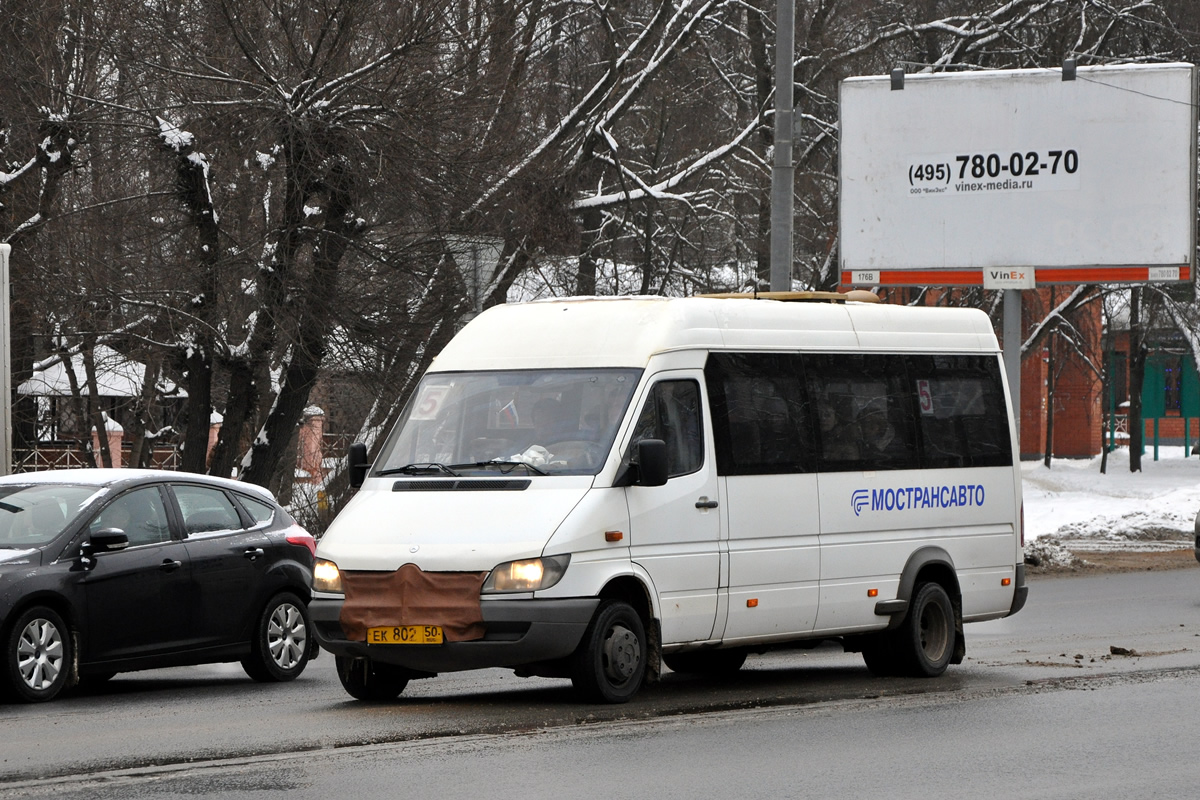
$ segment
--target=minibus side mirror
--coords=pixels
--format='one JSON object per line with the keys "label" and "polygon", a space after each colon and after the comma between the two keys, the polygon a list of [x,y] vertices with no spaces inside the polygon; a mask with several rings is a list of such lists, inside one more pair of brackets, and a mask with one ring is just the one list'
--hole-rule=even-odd
{"label": "minibus side mirror", "polygon": [[369,470],[369,466],[366,444],[359,442],[355,442],[350,445],[348,453],[348,478],[350,486],[356,489],[361,487]]}
{"label": "minibus side mirror", "polygon": [[660,486],[666,484],[668,479],[668,460],[666,443],[660,439],[643,439],[637,443],[637,484],[643,486]]}

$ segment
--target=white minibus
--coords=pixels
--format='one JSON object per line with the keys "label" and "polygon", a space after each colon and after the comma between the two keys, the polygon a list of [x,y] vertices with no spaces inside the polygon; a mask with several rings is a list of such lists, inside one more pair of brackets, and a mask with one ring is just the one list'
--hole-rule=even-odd
{"label": "white minibus", "polygon": [[566,677],[592,702],[625,702],[666,668],[691,673],[736,672],[749,654],[836,639],[878,675],[936,676],[965,657],[964,623],[1011,616],[1025,603],[1019,460],[999,346],[987,316],[979,310],[892,306],[865,292],[692,297],[574,298],[495,306],[471,321],[434,360],[371,464],[361,443],[350,447],[351,482],[360,488],[319,540],[310,609],[318,642],[335,656],[339,677],[349,694],[363,700],[393,700],[411,680],[457,670],[504,666],[521,675]]}

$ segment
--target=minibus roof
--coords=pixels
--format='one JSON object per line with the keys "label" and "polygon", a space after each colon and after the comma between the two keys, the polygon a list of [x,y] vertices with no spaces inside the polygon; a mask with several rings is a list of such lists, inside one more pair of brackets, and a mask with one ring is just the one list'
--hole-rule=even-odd
{"label": "minibus roof", "polygon": [[978,309],[915,307],[840,300],[832,293],[785,293],[762,295],[730,295],[677,298],[642,296],[562,298],[494,306],[473,319],[433,361],[431,371],[444,371],[573,367],[645,367],[652,355],[679,350],[807,350],[861,352],[999,352],[998,344],[988,316]]}

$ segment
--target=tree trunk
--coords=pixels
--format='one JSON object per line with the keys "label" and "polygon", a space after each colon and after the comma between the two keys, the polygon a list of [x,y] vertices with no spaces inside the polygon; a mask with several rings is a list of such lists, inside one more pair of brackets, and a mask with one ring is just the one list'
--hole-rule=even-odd
{"label": "tree trunk", "polygon": [[313,248],[313,269],[298,317],[297,340],[292,350],[292,358],[285,368],[278,396],[252,448],[250,463],[242,477],[246,481],[269,487],[273,475],[279,474],[287,481],[293,473],[293,469],[277,470],[296,434],[313,388],[316,384],[327,348],[327,339],[333,324],[332,299],[337,296],[337,280],[339,266],[352,238],[356,233],[356,222],[349,206],[349,197],[335,192],[327,210],[327,221]]}
{"label": "tree trunk", "polygon": [[[1112,359],[1107,357],[1110,353],[1106,350],[1101,379],[1101,397],[1105,407],[1101,415],[1102,420],[1108,415],[1110,427],[1116,421],[1111,418],[1116,412],[1110,394],[1112,390],[1111,381]],[[1102,430],[1102,440],[1100,470],[1100,474],[1106,474],[1108,454],[1111,446],[1109,438],[1109,429]],[[1111,332],[1111,318],[1105,320],[1106,327]]]}
{"label": "tree trunk", "polygon": [[147,429],[150,424],[150,409],[152,408],[161,369],[161,361],[156,355],[150,357],[146,363],[141,392],[136,402],[132,419],[128,425],[130,445],[130,450],[128,466],[136,468],[144,468],[151,465],[151,440],[147,435]]}
{"label": "tree trunk", "polygon": [[212,411],[211,395],[212,377],[212,362],[210,356],[212,336],[206,336],[192,346],[185,358],[186,390],[188,394],[187,412],[180,463],[181,471],[203,474],[206,470],[207,452]]}
{"label": "tree trunk", "polygon": [[98,442],[101,461],[97,466],[108,468],[113,468],[113,460],[109,446],[105,416],[100,407],[100,398],[94,358],[94,340],[89,336],[85,341],[80,354],[84,366],[85,376],[88,392],[88,424],[96,433],[96,441]]}
{"label": "tree trunk", "polygon": [[[754,77],[756,108],[766,109],[768,100],[773,91],[774,68],[768,34],[763,23],[764,15],[755,3],[753,8],[747,10],[747,33]],[[756,287],[770,287],[770,253],[771,203],[770,180],[762,182],[760,190],[757,194],[756,235],[754,242],[756,273]],[[768,154],[774,142],[774,126],[766,123],[760,125],[758,149],[765,163],[770,161]]]}
{"label": "tree trunk", "polygon": [[[1055,338],[1052,334],[1048,340],[1047,406],[1046,411],[1046,434],[1043,463],[1047,468],[1051,468],[1054,446],[1054,419],[1056,379]],[[1053,289],[1051,295],[1051,303],[1053,306]]]}
{"label": "tree trunk", "polygon": [[578,264],[576,279],[576,294],[582,296],[594,295],[596,290],[596,274],[597,268],[595,256],[595,249],[600,237],[600,230],[603,220],[602,212],[598,209],[588,208],[583,211],[581,217],[582,226]]}
{"label": "tree trunk", "polygon": [[1129,383],[1130,402],[1128,416],[1130,472],[1140,472],[1142,468],[1141,461],[1144,437],[1144,422],[1142,416],[1142,386],[1145,372],[1146,352],[1141,322],[1141,288],[1133,287],[1130,294],[1130,324],[1129,337],[1130,347],[1129,370],[1130,374]]}

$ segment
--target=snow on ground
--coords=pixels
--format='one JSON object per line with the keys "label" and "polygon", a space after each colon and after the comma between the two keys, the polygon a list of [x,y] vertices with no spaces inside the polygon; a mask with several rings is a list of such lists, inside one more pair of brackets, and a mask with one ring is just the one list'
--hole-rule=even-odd
{"label": "snow on ground", "polygon": [[1200,456],[1185,457],[1183,446],[1159,447],[1159,460],[1154,462],[1152,446],[1146,449],[1140,473],[1130,473],[1128,450],[1122,447],[1109,454],[1106,474],[1100,474],[1100,457],[1088,460],[1054,459],[1049,469],[1040,462],[1022,462],[1026,549],[1070,543],[1072,549],[1089,550],[1119,549],[1124,550],[1176,549],[1193,546],[1195,517],[1200,509]]}

